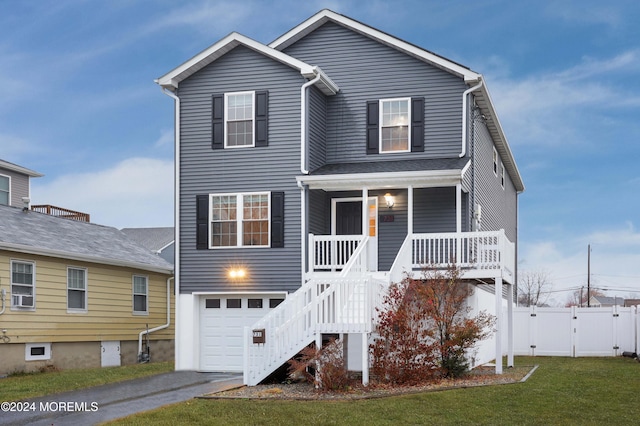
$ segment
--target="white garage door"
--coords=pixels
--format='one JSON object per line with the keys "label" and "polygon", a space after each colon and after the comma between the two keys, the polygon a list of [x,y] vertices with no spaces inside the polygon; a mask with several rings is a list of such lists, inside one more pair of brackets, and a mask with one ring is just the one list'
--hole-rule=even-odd
{"label": "white garage door", "polygon": [[200,297],[200,371],[220,371],[243,372],[243,335],[245,326],[251,326],[283,300],[284,296],[264,295],[206,295]]}

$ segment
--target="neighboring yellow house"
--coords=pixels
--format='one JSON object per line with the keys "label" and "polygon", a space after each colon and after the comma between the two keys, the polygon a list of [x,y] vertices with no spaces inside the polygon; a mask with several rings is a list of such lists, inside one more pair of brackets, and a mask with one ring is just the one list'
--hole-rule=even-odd
{"label": "neighboring yellow house", "polygon": [[33,371],[50,365],[61,369],[132,364],[147,359],[147,329],[150,361],[169,361],[174,359],[173,278],[173,265],[135,242],[122,232],[114,228],[49,215],[23,208],[0,205],[0,375],[18,371]]}

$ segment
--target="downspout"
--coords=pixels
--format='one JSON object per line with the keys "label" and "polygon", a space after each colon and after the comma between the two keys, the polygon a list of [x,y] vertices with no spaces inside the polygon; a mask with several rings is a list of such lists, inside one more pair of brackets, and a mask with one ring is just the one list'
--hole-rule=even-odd
{"label": "downspout", "polygon": [[[307,102],[306,89],[317,82],[321,79],[321,74],[318,72],[315,78],[307,82],[301,86],[301,158],[300,169],[302,173],[306,175],[310,173],[307,167]],[[314,69],[314,72],[317,72],[317,70]]]}
{"label": "downspout", "polygon": [[1,289],[0,292],[0,298],[2,306],[1,310],[0,311],[0,315],[2,315],[5,311],[6,306],[5,299],[6,295],[6,291],[5,289]]}
{"label": "downspout", "polygon": [[[307,167],[307,96],[306,89],[321,79],[321,75],[315,68],[313,72],[317,72],[315,78],[302,85],[300,93],[301,99],[301,148],[300,169],[302,174],[308,175],[309,171]],[[306,211],[306,205],[307,201],[306,196],[307,192],[301,181],[297,181],[301,191],[301,278],[304,283],[306,272],[306,267],[307,245],[308,241],[306,233],[307,224]]]}
{"label": "downspout", "polygon": [[[180,310],[178,299],[180,292],[180,220],[179,198],[180,178],[180,163],[179,158],[181,138],[180,137],[180,111],[181,107],[180,102],[180,98],[172,92],[161,86],[162,92],[174,100],[174,112],[175,116],[174,121],[175,131],[174,140],[175,138],[174,159],[174,238],[175,242],[174,247],[174,276],[175,316],[176,320],[175,337],[176,348],[181,335],[179,328],[177,327]],[[175,350],[175,363],[176,367],[180,365],[181,359],[180,351]]]}
{"label": "downspout", "polygon": [[467,98],[468,94],[480,88],[483,84],[483,80],[481,78],[479,84],[470,88],[463,92],[462,99],[462,150],[459,156],[461,158],[466,155],[467,137],[467,104]]}
{"label": "downspout", "polygon": [[167,320],[166,324],[162,325],[146,330],[144,330],[139,333],[138,346],[138,360],[142,355],[142,339],[143,335],[153,333],[153,332],[168,328],[170,324],[171,312],[171,300],[170,285],[170,281],[174,279],[174,277],[171,277],[166,280],[167,288],[166,294],[167,298]]}

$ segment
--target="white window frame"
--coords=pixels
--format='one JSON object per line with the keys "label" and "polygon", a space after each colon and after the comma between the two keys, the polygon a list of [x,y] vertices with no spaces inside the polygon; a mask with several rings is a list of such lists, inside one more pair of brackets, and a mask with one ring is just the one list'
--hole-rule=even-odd
{"label": "white window frame", "polygon": [[504,191],[505,188],[505,168],[504,164],[501,164],[501,173],[500,171],[501,186]]}
{"label": "white window frame", "polygon": [[13,272],[14,264],[30,264],[32,267],[32,274],[31,295],[33,298],[33,307],[23,307],[15,306],[11,302],[11,310],[15,310],[26,311],[24,310],[34,311],[36,307],[37,300],[36,299],[36,264],[34,261],[30,261],[17,259],[11,259],[10,264],[10,285],[11,295],[14,296],[14,291],[13,289],[14,285],[19,286],[27,286],[26,284],[18,283],[13,283]]}
{"label": "white window frame", "polygon": [[[2,174],[0,174],[0,178],[7,178],[8,182],[7,198],[7,204],[5,205],[11,206],[11,176]],[[0,192],[5,192],[4,190],[0,189]],[[0,203],[1,206],[3,204],[1,203]]]}
{"label": "white window frame", "polygon": [[[411,151],[411,98],[407,97],[403,98],[379,99],[379,153],[384,154],[406,153]],[[401,127],[401,125],[391,126],[383,126],[383,114],[384,104],[390,102],[397,102],[402,101],[407,103],[407,148],[404,150],[383,150],[383,139],[382,135],[383,131],[383,128]]]}
{"label": "white window frame", "polygon": [[[25,343],[25,361],[34,361],[51,360],[51,342],[47,343]],[[32,355],[30,350],[34,348],[38,348],[43,346],[44,350],[44,355]]]}
{"label": "white window frame", "polygon": [[[86,313],[88,310],[88,273],[87,268],[71,266],[67,266],[67,313]],[[84,272],[84,289],[73,288],[69,287],[70,270],[80,270]],[[84,308],[73,308],[69,306],[69,291],[84,291]]]}
{"label": "white window frame", "polygon": [[[243,92],[230,92],[224,94],[224,149],[246,148],[255,147],[255,91],[247,91]],[[250,120],[251,121],[252,137],[251,144],[243,145],[228,145],[228,123],[235,121],[246,121],[246,119],[242,120],[230,120],[228,110],[228,103],[229,97],[236,96],[246,95],[250,94],[252,100]]]}
{"label": "white window frame", "polygon": [[495,147],[493,147],[493,172],[496,177],[498,176],[498,164],[499,158],[498,153]]}
{"label": "white window frame", "polygon": [[[149,278],[147,275],[135,274],[132,277],[132,311],[134,315],[149,315]],[[146,293],[144,294],[135,291],[135,284],[136,278],[145,278],[145,289]],[[145,296],[145,311],[136,310],[135,299],[136,296]]]}
{"label": "white window frame", "polygon": [[[225,249],[242,247],[245,248],[269,248],[271,244],[271,192],[250,192],[246,193],[225,193],[209,194],[209,210],[208,231],[209,249]],[[267,245],[243,245],[243,228],[244,218],[243,216],[244,210],[243,206],[245,197],[255,195],[265,195],[267,198],[267,219],[268,226]],[[213,240],[212,230],[213,222],[213,211],[212,206],[214,197],[227,197],[230,196],[236,196],[236,245],[222,246],[213,246]]]}

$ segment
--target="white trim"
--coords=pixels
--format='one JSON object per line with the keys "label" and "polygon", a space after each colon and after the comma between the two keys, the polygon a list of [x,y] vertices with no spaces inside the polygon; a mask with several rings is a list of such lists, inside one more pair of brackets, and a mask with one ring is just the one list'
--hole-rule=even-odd
{"label": "white trim", "polygon": [[[209,249],[226,249],[243,247],[241,248],[267,248],[271,247],[271,191],[263,191],[261,192],[220,193],[209,194],[209,207],[208,230],[208,245]],[[267,195],[267,211],[268,233],[267,237],[268,241],[266,245],[244,245],[242,241],[243,239],[243,216],[244,210],[243,205],[245,196],[252,196],[255,195]],[[213,216],[212,201],[213,197],[228,197],[235,196],[236,198],[236,245],[224,246],[214,246],[212,243],[212,230]],[[224,221],[228,223],[233,221]]]}
{"label": "white trim", "polygon": [[[379,115],[378,119],[379,125],[379,154],[385,154],[404,153],[412,151],[411,150],[411,98],[406,97],[402,98],[379,99]],[[391,126],[383,126],[383,103],[387,103],[389,102],[407,102],[407,121],[406,125],[407,129],[407,148],[404,150],[383,150],[383,140],[382,133],[383,127],[390,128],[403,127],[399,125]]]}
{"label": "white trim", "polygon": [[463,77],[465,81],[477,81],[481,75],[467,68],[442,57],[411,44],[340,14],[338,14],[328,9],[324,9],[275,40],[268,45],[271,48],[282,50],[330,20],[351,28],[355,31],[378,40],[379,42],[403,51],[411,55],[434,65],[457,76]]}
{"label": "white trim", "polygon": [[493,146],[492,157],[492,169],[495,176],[497,177],[498,175],[499,155],[495,146]]}
{"label": "white trim", "polygon": [[[255,91],[242,91],[240,92],[234,92],[224,93],[223,117],[224,131],[224,148],[227,149],[246,148],[255,147],[255,134],[256,130],[255,125],[256,122],[255,117]],[[251,144],[247,145],[234,145],[232,146],[228,145],[228,122],[244,121],[248,120],[229,120],[228,107],[228,98],[231,96],[238,96],[247,95],[251,94],[251,112],[250,117],[252,133],[251,136]]]}
{"label": "white trim", "polygon": [[[132,314],[138,316],[142,316],[149,315],[149,277],[146,275],[136,274],[132,274]],[[145,311],[139,311],[135,310],[135,295],[143,295],[140,293],[135,293],[135,279],[136,277],[145,279],[145,287],[146,293],[144,296],[146,297],[145,302]]]}
{"label": "white trim", "polygon": [[0,159],[0,168],[2,168],[19,173],[24,174],[31,177],[41,177],[45,175],[34,171],[21,166],[4,161]]}
{"label": "white trim", "polygon": [[411,185],[416,188],[422,188],[444,186],[454,186],[462,180],[462,175],[459,169],[451,170],[431,170],[413,171],[369,173],[334,174],[328,175],[313,175],[297,176],[296,180],[306,185],[311,189],[338,190],[361,190],[365,185],[369,190],[384,189],[398,187],[407,187],[407,185]]}
{"label": "white trim", "polygon": [[504,191],[505,188],[505,178],[506,180],[505,173],[505,167],[503,163],[502,162],[500,169],[500,178],[501,186]]}
{"label": "white trim", "polygon": [[[32,361],[51,360],[51,343],[25,343],[25,361]],[[36,348],[40,348],[40,347],[44,348],[44,355],[31,355],[31,349]]]}
{"label": "white trim", "polygon": [[[67,284],[66,288],[67,292],[67,313],[71,314],[84,313],[88,313],[88,269],[85,267],[67,266]],[[69,290],[78,291],[82,289],[69,288],[69,273],[70,269],[79,270],[84,271],[84,289],[81,290],[84,291],[84,308],[69,308]]]}
{"label": "white trim", "polygon": [[267,46],[236,32],[233,32],[195,56],[154,81],[164,88],[173,89],[177,88],[180,82],[206,66],[239,45],[242,45],[300,71],[302,75],[308,78],[315,76],[314,67],[308,64]]}

